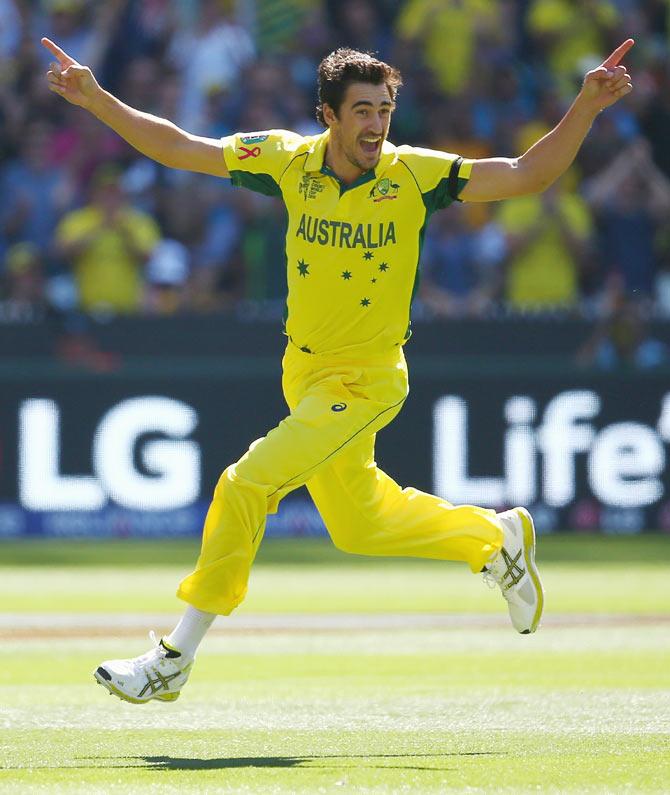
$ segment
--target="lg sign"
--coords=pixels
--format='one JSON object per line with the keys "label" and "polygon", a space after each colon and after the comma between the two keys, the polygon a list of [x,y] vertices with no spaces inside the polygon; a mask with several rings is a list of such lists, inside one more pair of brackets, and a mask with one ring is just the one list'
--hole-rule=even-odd
{"label": "lg sign", "polygon": [[[18,455],[19,496],[23,507],[37,511],[80,510],[98,510],[111,500],[124,508],[146,510],[168,510],[188,506],[199,496],[201,466],[199,445],[187,438],[195,429],[198,419],[195,410],[185,403],[164,397],[147,396],[124,400],[109,410],[100,420],[92,442],[92,475],[65,475],[60,472],[60,411],[53,400],[32,399],[22,402],[19,411]],[[147,434],[159,435],[165,438],[142,440]],[[136,455],[145,471],[137,471]]]}
{"label": "lg sign", "polygon": [[[588,389],[558,391],[540,410],[538,400],[526,395],[514,395],[505,402],[500,420],[492,422],[490,415],[477,416],[462,396],[446,395],[434,403],[433,475],[435,492],[453,502],[492,506],[542,503],[553,508],[567,507],[587,489],[599,503],[617,508],[643,508],[663,501],[667,450],[670,439],[670,393],[655,393],[659,410],[645,416],[647,423],[632,420],[607,424],[599,420],[603,404],[598,392]],[[96,511],[111,502],[131,510],[165,511],[190,506],[200,497],[202,463],[200,446],[191,437],[198,423],[197,411],[187,403],[161,396],[142,396],[121,401],[100,418],[90,443],[90,466],[85,473],[64,473],[61,461],[61,420],[59,406],[51,399],[26,399],[19,404],[18,451],[18,496],[23,507],[33,511]],[[491,463],[492,475],[471,476],[471,444],[486,452],[493,434],[502,434],[502,460]],[[416,453],[424,462],[429,450]],[[200,407],[204,422],[207,416],[205,405]],[[616,393],[610,392],[610,400],[616,401]],[[474,458],[482,461],[483,451]]]}
{"label": "lg sign", "polygon": [[[566,506],[576,498],[576,457],[585,455],[588,484],[593,496],[603,504],[623,508],[639,508],[651,505],[662,499],[664,488],[661,478],[666,464],[665,444],[670,443],[670,392],[663,397],[655,427],[632,421],[614,423],[598,429],[595,425],[602,406],[600,396],[593,390],[572,390],[559,393],[547,403],[541,418],[537,416],[537,403],[529,396],[512,396],[504,405],[505,421],[502,470],[501,477],[471,477],[468,473],[468,431],[470,422],[467,403],[462,397],[451,395],[439,399],[434,406],[434,480],[437,493],[453,502],[496,506],[508,504],[532,504],[539,501],[556,508]],[[477,417],[472,419],[473,430],[477,432]]]}

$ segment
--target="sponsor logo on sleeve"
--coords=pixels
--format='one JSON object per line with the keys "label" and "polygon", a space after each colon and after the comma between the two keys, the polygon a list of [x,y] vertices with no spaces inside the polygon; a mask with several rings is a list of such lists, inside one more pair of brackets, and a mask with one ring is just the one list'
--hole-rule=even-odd
{"label": "sponsor logo on sleeve", "polygon": [[241,144],[236,154],[239,160],[245,160],[248,158],[257,158],[261,153],[261,148],[259,144],[264,143],[270,135],[266,133],[252,133],[240,137]]}
{"label": "sponsor logo on sleeve", "polygon": [[269,134],[265,133],[253,133],[239,137],[241,142],[241,143],[247,145],[253,145],[263,143],[269,138]]}

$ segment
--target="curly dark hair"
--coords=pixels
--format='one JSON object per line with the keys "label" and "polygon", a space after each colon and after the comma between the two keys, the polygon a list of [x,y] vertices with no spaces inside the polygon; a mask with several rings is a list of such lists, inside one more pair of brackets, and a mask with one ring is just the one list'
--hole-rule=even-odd
{"label": "curly dark hair", "polygon": [[393,67],[379,60],[369,53],[346,48],[339,48],[328,55],[322,60],[318,68],[318,104],[316,110],[317,120],[326,127],[323,111],[324,104],[328,104],[337,115],[341,106],[347,87],[354,82],[370,83],[376,85],[384,83],[387,87],[392,101],[395,102],[397,92],[402,83],[400,72]]}

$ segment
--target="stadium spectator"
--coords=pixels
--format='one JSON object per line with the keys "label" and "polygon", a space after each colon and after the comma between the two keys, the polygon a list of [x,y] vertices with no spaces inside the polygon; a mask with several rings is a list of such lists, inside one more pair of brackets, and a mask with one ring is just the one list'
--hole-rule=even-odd
{"label": "stadium spectator", "polygon": [[7,84],[0,83],[0,168],[4,162],[13,156],[16,142],[18,140],[22,126],[23,118],[23,109],[17,104],[10,88]]}
{"label": "stadium spectator", "polygon": [[42,255],[46,255],[50,247],[54,230],[62,213],[69,208],[74,198],[74,187],[66,171],[52,160],[52,144],[53,130],[47,122],[36,120],[27,125],[20,140],[18,156],[7,162],[0,172],[0,191],[3,198],[0,208],[0,249],[15,243],[30,242],[38,247]]}
{"label": "stadium spectator", "polygon": [[177,32],[169,47],[169,59],[182,74],[182,90],[180,122],[191,131],[200,133],[202,129],[205,100],[208,91],[214,86],[233,87],[240,78],[242,70],[252,59],[255,53],[254,42],[248,32],[234,21],[233,15],[220,0],[202,0],[193,29]]}
{"label": "stadium spectator", "polygon": [[135,58],[129,62],[121,86],[121,92],[125,102],[146,108],[148,112],[156,112],[159,99],[156,89],[162,78],[162,70],[160,61],[145,56]]}
{"label": "stadium spectator", "polygon": [[159,228],[151,217],[134,209],[126,202],[121,189],[119,172],[112,166],[102,166],[93,177],[91,204],[66,214],[56,230],[56,246],[58,255],[71,265],[78,290],[80,308],[85,312],[97,314],[135,313],[140,311],[143,291],[143,269],[148,256],[160,238]]}
{"label": "stadium spectator", "polygon": [[[531,88],[527,79],[522,79],[520,65],[508,55],[503,55],[486,70],[478,72],[476,79],[478,87],[472,99],[472,124],[478,138],[488,141],[493,151],[523,154],[528,145],[520,151],[516,150],[515,141],[518,128],[533,119],[535,108]],[[529,146],[542,136],[538,135]],[[552,124],[545,132],[556,126]]]}
{"label": "stadium spectator", "polygon": [[423,61],[434,74],[440,90],[448,96],[460,95],[466,89],[475,72],[478,53],[486,49],[489,58],[510,43],[505,37],[514,34],[515,27],[503,23],[506,7],[494,0],[408,0],[397,18],[396,33],[402,40],[412,43],[417,61]]}
{"label": "stadium spectator", "polygon": [[384,24],[382,12],[382,4],[373,0],[338,0],[338,2],[327,2],[329,20],[334,31],[337,45],[345,45],[360,50],[377,52],[382,59],[390,54],[392,43],[392,30]]}
{"label": "stadium spectator", "polygon": [[[193,306],[204,311],[231,308],[240,297],[245,269],[251,265],[240,258],[238,246],[245,231],[243,207],[239,206],[233,208],[230,198],[231,186],[219,180],[202,177],[200,181],[199,197],[202,201],[200,215],[202,224],[198,241],[193,247],[194,267],[191,281]],[[250,217],[250,226],[256,221],[262,223],[269,223],[262,211],[256,211]]]}
{"label": "stadium spectator", "polygon": [[[661,55],[653,64],[649,72],[649,84],[645,93],[645,105],[640,109],[640,121],[641,129],[649,141],[652,151],[654,160],[666,177],[670,179],[670,147],[668,143],[670,139],[670,55],[667,44]],[[670,10],[667,16],[670,20]],[[670,33],[667,40],[670,42]]]}
{"label": "stadium spectator", "polygon": [[615,273],[621,277],[624,293],[651,300],[654,290],[657,267],[657,257],[654,246],[657,231],[670,218],[670,182],[655,165],[651,157],[649,145],[644,140],[638,140],[623,150],[603,172],[589,180],[585,187],[585,194],[596,214],[600,235],[599,247],[606,273]]}
{"label": "stadium spectator", "polygon": [[[43,249],[52,232],[36,231],[35,220],[46,217],[45,207],[53,213],[47,229],[85,200],[92,175],[103,162],[116,162],[135,206],[159,218],[167,236],[187,246],[192,266],[189,287],[203,278],[202,289],[186,295],[191,307],[233,306],[247,296],[274,294],[276,287],[266,288],[254,253],[266,246],[258,241],[274,229],[274,212],[263,202],[243,209],[230,202],[224,189],[192,175],[170,171],[138,157],[87,114],[61,104],[46,88],[40,63],[49,59],[35,35],[50,29],[67,48],[97,66],[103,85],[130,103],[208,137],[220,137],[236,129],[287,128],[306,134],[318,133],[314,117],[313,76],[325,51],[345,43],[377,49],[400,67],[405,81],[390,138],[477,158],[492,153],[517,155],[552,128],[566,110],[562,91],[582,70],[580,59],[602,54],[619,26],[640,39],[632,55],[638,62],[637,92],[597,119],[580,153],[571,191],[579,194],[585,181],[603,173],[624,147],[643,134],[650,143],[654,163],[670,178],[669,12],[666,0],[636,3],[620,0],[526,0],[519,2],[479,0],[366,0],[360,3],[329,0],[244,0],[113,0],[95,5],[84,0],[45,0],[39,3],[0,0],[0,188],[4,202],[0,214],[0,252],[18,242],[33,242]],[[63,183],[54,209],[53,195],[34,174],[29,150],[39,128],[46,131],[45,168]],[[604,275],[582,269],[574,305],[591,310],[591,294],[601,288]],[[489,229],[491,207],[482,204],[465,207],[467,224],[475,230]],[[598,227],[603,250],[615,249],[620,227]],[[217,299],[209,302],[203,290],[214,273]],[[646,198],[639,193],[633,201],[642,216],[648,210]],[[656,266],[655,288],[659,297],[664,273]],[[165,212],[172,191],[180,211]],[[488,278],[488,269],[475,269],[476,278]],[[267,213],[272,220],[267,230],[262,227]]]}
{"label": "stadium spectator", "polygon": [[286,232],[286,213],[282,204],[273,199],[244,192],[244,198],[238,194],[236,202],[240,202],[241,214],[241,235],[239,245],[239,253],[244,264],[243,297],[248,300],[264,302],[268,305],[282,303],[287,292],[286,267],[284,252],[284,244]]}
{"label": "stadium spectator", "polygon": [[300,41],[300,34],[312,5],[308,0],[265,0],[261,3],[255,3],[255,12],[254,29],[256,45],[259,52],[266,53],[273,56],[280,53],[285,54],[294,49],[296,42]]}
{"label": "stadium spectator", "polygon": [[546,54],[546,63],[549,75],[558,85],[561,91],[569,95],[573,92],[576,79],[580,82],[583,72],[600,62],[599,54],[608,48],[614,39],[620,17],[616,3],[611,0],[533,0],[528,12],[527,25],[537,53]]}
{"label": "stadium spectator", "polygon": [[103,164],[114,161],[118,163],[127,151],[127,147],[121,139],[88,114],[77,113],[75,109],[68,108],[63,115],[62,120],[51,140],[51,160],[65,170],[73,184],[73,188],[80,198],[86,196],[92,177]]}
{"label": "stadium spectator", "polygon": [[592,335],[577,353],[577,363],[583,366],[589,366],[608,371],[624,367],[632,367],[645,370],[657,367],[668,361],[668,349],[662,342],[652,336],[640,302],[627,296],[624,287],[623,280],[616,274],[612,274],[608,281],[606,292],[605,314]]}
{"label": "stadium spectator", "polygon": [[[42,5],[46,12],[44,16],[38,12],[34,17],[34,30],[36,34],[55,36],[66,43],[75,58],[98,65],[105,42],[108,16],[119,4],[119,0],[111,0],[100,6],[94,15],[92,7],[83,0],[43,0]],[[49,53],[39,54],[46,66],[49,61]]]}
{"label": "stadium spectator", "polygon": [[421,261],[421,279],[420,298],[427,309],[436,316],[446,317],[475,316],[482,315],[492,304],[499,290],[499,266],[505,254],[505,241],[501,231],[492,225],[479,230],[470,224],[465,205],[456,205],[447,213],[438,214],[432,221],[427,233]]}
{"label": "stadium spectator", "polygon": [[[531,117],[520,119],[516,129],[513,150],[514,154],[520,155],[555,127],[567,109],[557,90],[554,86],[541,86],[536,93],[534,111]],[[584,146],[588,145],[590,137],[584,142]],[[594,134],[592,129],[590,135]],[[580,155],[583,151],[583,146]]]}
{"label": "stadium spectator", "polygon": [[530,195],[507,201],[501,207],[495,218],[507,236],[508,255],[505,278],[505,298],[510,309],[517,311],[538,311],[575,309],[579,298],[580,270],[586,265],[591,252],[593,222],[588,206],[578,195],[564,190],[559,180],[541,195]]}
{"label": "stadium spectator", "polygon": [[182,4],[169,0],[124,0],[109,5],[116,6],[108,22],[109,35],[108,42],[101,60],[100,72],[102,84],[109,90],[113,92],[119,91],[123,97],[123,82],[126,78],[126,70],[134,61],[148,59],[160,67],[165,51],[179,26]]}
{"label": "stadium spectator", "polygon": [[23,21],[20,8],[14,0],[0,0],[0,65],[2,65],[3,69],[10,65],[17,53],[23,37]]}
{"label": "stadium spectator", "polygon": [[27,322],[43,319],[45,310],[45,278],[43,257],[38,247],[30,242],[16,243],[7,251],[0,295],[0,317],[3,322]]}
{"label": "stadium spectator", "polygon": [[175,240],[163,239],[153,249],[146,265],[146,285],[144,299],[144,306],[147,313],[151,315],[173,315],[185,307],[187,298],[186,286],[188,281],[190,266],[190,257],[188,249],[182,244]]}

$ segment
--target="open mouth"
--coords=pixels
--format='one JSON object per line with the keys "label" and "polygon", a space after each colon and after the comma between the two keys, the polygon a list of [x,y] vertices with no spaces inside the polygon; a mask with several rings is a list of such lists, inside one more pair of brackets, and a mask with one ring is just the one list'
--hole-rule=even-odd
{"label": "open mouth", "polygon": [[381,146],[381,138],[375,139],[360,139],[360,144],[363,151],[366,155],[371,156],[378,154]]}

